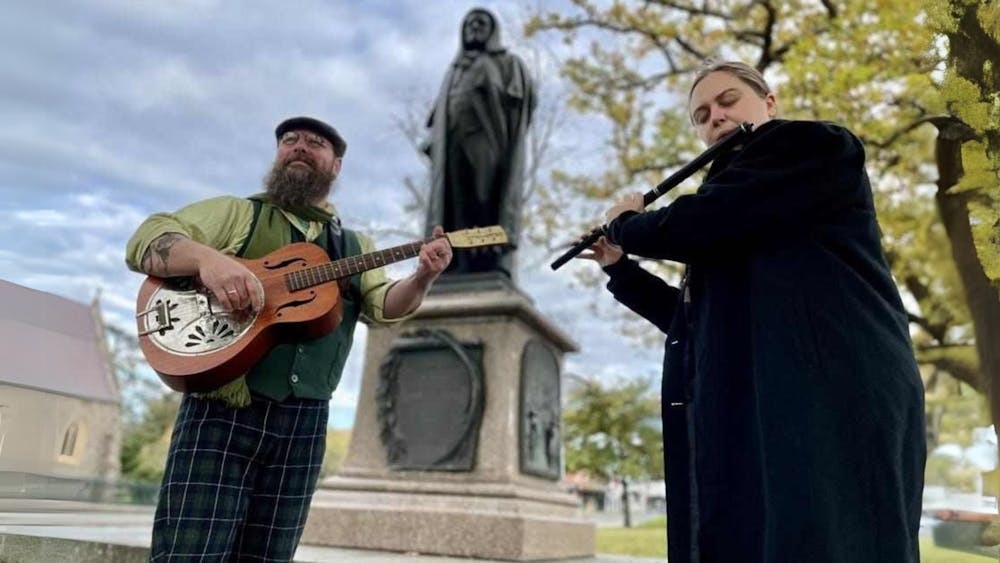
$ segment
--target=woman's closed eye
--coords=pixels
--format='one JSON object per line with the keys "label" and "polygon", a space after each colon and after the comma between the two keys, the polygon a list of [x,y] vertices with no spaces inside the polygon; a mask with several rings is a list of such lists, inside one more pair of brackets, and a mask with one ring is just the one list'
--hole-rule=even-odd
{"label": "woman's closed eye", "polygon": [[719,100],[719,105],[723,107],[729,107],[733,105],[741,98],[737,95],[729,95],[724,97]]}

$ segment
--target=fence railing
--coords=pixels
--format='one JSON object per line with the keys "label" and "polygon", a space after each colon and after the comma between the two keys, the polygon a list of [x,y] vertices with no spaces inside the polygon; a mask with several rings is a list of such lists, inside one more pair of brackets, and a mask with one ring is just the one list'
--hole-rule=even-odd
{"label": "fence railing", "polygon": [[120,480],[116,481],[93,479],[83,479],[19,472],[0,471],[0,498],[61,500],[142,505],[155,505],[159,489],[158,485],[150,483],[143,483]]}

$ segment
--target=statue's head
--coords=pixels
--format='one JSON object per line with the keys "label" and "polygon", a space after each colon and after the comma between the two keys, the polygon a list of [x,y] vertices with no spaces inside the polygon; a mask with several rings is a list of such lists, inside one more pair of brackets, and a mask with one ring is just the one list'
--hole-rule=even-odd
{"label": "statue's head", "polygon": [[493,51],[499,49],[500,45],[499,40],[500,35],[496,17],[490,12],[481,8],[474,8],[468,12],[463,21],[461,33],[463,50]]}

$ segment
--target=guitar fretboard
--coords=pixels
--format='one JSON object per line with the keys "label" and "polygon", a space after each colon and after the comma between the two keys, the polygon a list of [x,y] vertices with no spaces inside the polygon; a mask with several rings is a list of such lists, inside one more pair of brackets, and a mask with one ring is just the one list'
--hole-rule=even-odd
{"label": "guitar fretboard", "polygon": [[342,259],[306,268],[285,275],[286,285],[290,291],[296,291],[351,276],[355,274],[377,268],[416,256],[425,241],[417,241],[365,254],[347,257]]}

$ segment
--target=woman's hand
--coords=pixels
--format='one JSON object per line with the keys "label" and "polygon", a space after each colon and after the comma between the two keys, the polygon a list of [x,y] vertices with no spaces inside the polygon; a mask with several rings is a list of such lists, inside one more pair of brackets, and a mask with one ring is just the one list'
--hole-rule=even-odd
{"label": "woman's hand", "polygon": [[605,213],[606,223],[610,223],[621,214],[627,211],[643,212],[644,208],[643,194],[637,192],[636,193],[628,194],[623,197]]}
{"label": "woman's hand", "polygon": [[602,268],[618,262],[622,258],[624,254],[623,250],[619,247],[608,242],[604,236],[601,236],[594,244],[589,247],[589,252],[580,253],[577,258],[593,260],[599,264]]}

